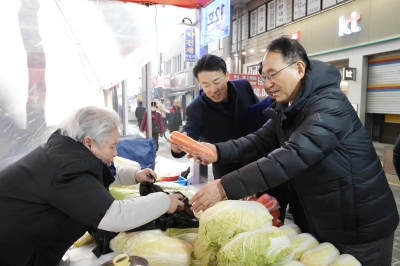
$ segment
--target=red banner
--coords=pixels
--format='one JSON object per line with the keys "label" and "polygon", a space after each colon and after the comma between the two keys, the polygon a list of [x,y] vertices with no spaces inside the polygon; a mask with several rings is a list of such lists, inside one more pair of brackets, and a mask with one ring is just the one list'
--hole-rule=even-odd
{"label": "red banner", "polygon": [[233,73],[229,73],[229,80],[242,79],[247,79],[251,85],[255,94],[258,98],[265,98],[268,96],[266,92],[265,92],[263,88],[263,84],[264,84],[259,75],[249,74]]}

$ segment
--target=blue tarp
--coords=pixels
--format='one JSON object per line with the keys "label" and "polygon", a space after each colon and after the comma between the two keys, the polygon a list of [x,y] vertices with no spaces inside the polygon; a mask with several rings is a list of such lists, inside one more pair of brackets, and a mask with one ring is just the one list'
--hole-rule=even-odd
{"label": "blue tarp", "polygon": [[150,139],[144,138],[138,134],[132,135],[121,136],[119,141],[117,147],[118,156],[135,161],[139,163],[142,169],[145,168],[150,168],[154,170],[155,166],[156,148],[156,144],[154,140]]}

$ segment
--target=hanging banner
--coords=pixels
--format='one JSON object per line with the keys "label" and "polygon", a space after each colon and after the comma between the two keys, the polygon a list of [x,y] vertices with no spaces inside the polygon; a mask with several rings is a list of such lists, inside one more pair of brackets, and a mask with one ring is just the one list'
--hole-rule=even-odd
{"label": "hanging banner", "polygon": [[257,30],[257,34],[260,34],[266,31],[266,5],[263,5],[257,8],[258,12],[258,21],[257,26],[258,26]]}
{"label": "hanging banner", "polygon": [[276,26],[276,17],[275,13],[276,11],[275,0],[272,1],[267,3],[268,8],[267,29],[268,30],[274,29]]}
{"label": "hanging banner", "polygon": [[191,27],[185,30],[185,36],[184,40],[185,46],[184,51],[185,57],[185,61],[190,62],[194,62],[195,60],[195,28],[193,27]]}
{"label": "hanging banner", "polygon": [[253,37],[257,35],[257,9],[256,9],[251,12],[250,13],[250,37]]}
{"label": "hanging banner", "polygon": [[201,9],[201,45],[206,45],[211,42],[218,40],[230,34],[230,0],[216,0]]}
{"label": "hanging banner", "polygon": [[276,26],[279,26],[285,24],[287,20],[286,17],[286,4],[287,6],[286,0],[277,0],[277,7],[276,16],[277,20],[276,21]]}
{"label": "hanging banner", "polygon": [[293,3],[293,20],[295,20],[306,16],[306,1],[308,0],[294,0]]}

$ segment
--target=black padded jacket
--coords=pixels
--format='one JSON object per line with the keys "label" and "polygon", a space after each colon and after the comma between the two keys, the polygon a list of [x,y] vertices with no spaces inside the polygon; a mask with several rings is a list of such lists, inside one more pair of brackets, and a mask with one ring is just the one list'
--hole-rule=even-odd
{"label": "black padded jacket", "polygon": [[289,180],[297,193],[311,227],[319,241],[337,244],[355,244],[371,242],[392,233],[396,229],[399,219],[395,201],[379,159],[368,135],[351,104],[339,88],[341,77],[336,68],[323,62],[312,60],[304,78],[302,85],[291,106],[286,103],[275,103],[264,112],[271,118],[259,131],[239,139],[217,144],[220,163],[264,157],[222,177],[221,181],[229,198],[238,199],[280,184]]}
{"label": "black padded jacket", "polygon": [[[225,141],[238,138],[246,135],[246,128],[250,106],[259,102],[249,82],[244,79],[228,81],[228,88],[229,102],[230,106],[227,108],[220,103],[215,103],[206,96],[201,88],[197,96],[188,106],[186,110],[186,123],[182,130],[184,132],[193,139],[213,143]],[[238,169],[245,164],[241,162],[233,163],[221,165],[213,165],[213,172],[214,178],[218,179],[224,175]],[[176,158],[184,157],[185,153],[175,153],[171,151],[172,155]]]}

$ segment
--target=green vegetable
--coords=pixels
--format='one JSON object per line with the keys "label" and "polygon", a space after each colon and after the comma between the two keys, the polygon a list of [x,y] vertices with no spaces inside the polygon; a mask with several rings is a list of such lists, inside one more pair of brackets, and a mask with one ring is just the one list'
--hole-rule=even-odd
{"label": "green vegetable", "polygon": [[194,250],[192,254],[194,260],[202,261],[203,265],[212,266],[217,265],[217,254],[219,250],[220,246],[218,245],[210,245],[206,244],[202,241],[203,240],[198,238],[193,242],[193,246]]}
{"label": "green vegetable", "polygon": [[361,266],[361,263],[353,256],[349,254],[343,254],[339,256],[336,259],[330,263],[330,266]]}
{"label": "green vegetable", "polygon": [[302,256],[300,260],[306,266],[323,266],[328,265],[336,258],[340,255],[340,254],[337,248],[333,246],[333,244],[326,242],[318,245],[306,251]]}
{"label": "green vegetable", "polygon": [[290,240],[286,234],[275,227],[271,226],[264,226],[264,227],[246,232],[240,233],[224,245],[223,245],[218,253],[218,265],[240,266],[245,265],[284,265],[292,260],[293,257],[292,248],[290,244]]}
{"label": "green vegetable", "polygon": [[308,250],[318,245],[319,244],[318,240],[315,237],[308,233],[303,233],[296,236],[291,239],[291,245],[294,251],[294,256],[293,260],[300,260],[301,256]]}
{"label": "green vegetable", "polygon": [[293,223],[289,223],[279,227],[279,229],[287,234],[289,238],[290,239],[297,235],[301,233],[301,230],[297,225]]}
{"label": "green vegetable", "polygon": [[252,201],[227,200],[218,203],[208,209],[200,216],[198,238],[202,239],[202,242],[207,245],[222,245],[238,234],[244,232],[259,228],[266,225],[271,225],[272,217],[267,209],[260,203]]}
{"label": "green vegetable", "polygon": [[116,200],[121,200],[130,198],[135,197],[139,197],[140,195],[138,188],[137,186],[137,190],[135,187],[126,187],[121,186],[117,187],[113,187],[109,188],[110,193],[114,198]]}
{"label": "green vegetable", "polygon": [[122,232],[109,242],[111,249],[119,253],[123,253],[129,255],[135,255],[143,257],[148,261],[150,265],[155,265],[159,266],[168,265],[172,265],[189,266],[191,262],[191,255],[193,248],[191,244],[183,240],[172,238],[157,230],[148,230],[150,231],[135,232],[127,234]]}

